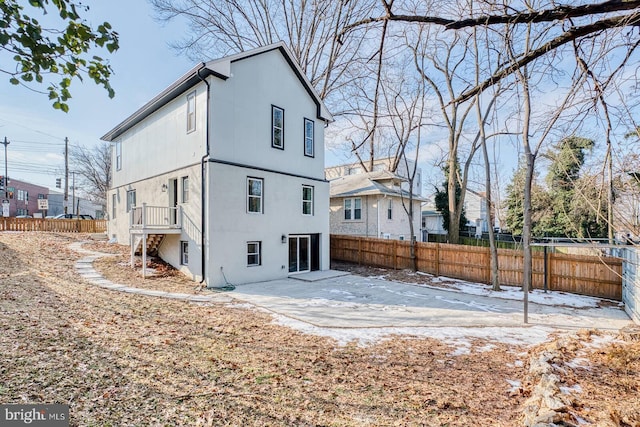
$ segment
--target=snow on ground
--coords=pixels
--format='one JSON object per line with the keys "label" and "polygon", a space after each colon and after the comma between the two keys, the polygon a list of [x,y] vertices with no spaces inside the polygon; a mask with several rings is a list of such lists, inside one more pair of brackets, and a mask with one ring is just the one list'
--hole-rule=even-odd
{"label": "snow on ground", "polygon": [[[434,277],[432,281],[435,283],[446,283],[448,291],[457,292],[475,295],[514,300],[523,300],[523,294],[520,287],[501,285],[502,291],[492,291],[491,286],[483,284],[470,282],[444,277]],[[600,298],[585,296],[556,291],[545,291],[536,289],[529,293],[529,302],[544,305],[548,305],[567,306],[577,308],[582,308],[597,307],[604,300]],[[442,289],[442,287],[417,283],[414,285],[437,289]],[[419,272],[416,274],[427,275],[426,273]],[[623,304],[614,301],[606,300],[614,303]]]}

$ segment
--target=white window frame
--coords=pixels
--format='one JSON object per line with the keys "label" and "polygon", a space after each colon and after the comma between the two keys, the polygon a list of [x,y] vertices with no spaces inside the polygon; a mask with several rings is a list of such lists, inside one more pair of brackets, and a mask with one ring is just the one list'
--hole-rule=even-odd
{"label": "white window frame", "polygon": [[[284,150],[284,143],[285,139],[284,134],[285,124],[285,111],[283,108],[272,105],[271,126],[271,144],[273,148]],[[276,131],[280,131],[280,139],[279,143],[276,143]],[[276,114],[280,112],[281,118],[281,123],[278,124]]]}
{"label": "white window frame", "polygon": [[183,176],[181,180],[181,197],[182,203],[187,203],[189,200],[189,176]]}
{"label": "white window frame", "polygon": [[180,241],[180,264],[183,265],[188,265],[189,249],[189,242],[187,241]]}
{"label": "white window frame", "polygon": [[[264,181],[262,178],[252,177],[247,177],[246,185],[247,197],[247,204],[246,209],[247,213],[254,214],[262,214],[264,211],[264,197],[263,199],[264,191]],[[260,194],[251,194],[253,180],[260,183]],[[251,210],[251,200],[256,198],[259,202],[259,210]]]}
{"label": "white window frame", "polygon": [[122,147],[121,141],[115,141],[116,170],[121,170],[122,168],[122,152],[121,145]]}
{"label": "white window frame", "polygon": [[129,212],[134,208],[136,207],[136,191],[135,189],[133,190],[129,190],[126,192],[127,202],[127,210],[125,211]]}
{"label": "white window frame", "polygon": [[[344,220],[349,221],[358,221],[362,220],[362,198],[348,198],[344,200]],[[360,206],[358,209],[356,206],[357,202],[358,202]],[[359,217],[356,219],[356,214],[357,212]]]}
{"label": "white window frame", "polygon": [[[302,185],[302,214],[308,216],[313,216],[314,212],[314,187],[307,185]],[[310,190],[310,199],[305,199],[305,190]]]}
{"label": "white window frame", "polygon": [[314,121],[306,118],[304,120],[304,155],[308,157],[314,157],[314,149],[315,145],[314,140],[315,125]]}
{"label": "white window frame", "polygon": [[[260,266],[262,264],[261,249],[261,241],[247,241],[247,266],[250,267]],[[252,260],[252,257],[255,257],[255,260]]]}
{"label": "white window frame", "polygon": [[393,199],[390,198],[388,201],[387,214],[387,218],[388,220],[392,220],[393,218]]}
{"label": "white window frame", "polygon": [[187,108],[186,118],[187,122],[186,123],[186,129],[187,133],[195,132],[196,128],[196,91],[193,91],[187,95],[187,103],[186,110]]}

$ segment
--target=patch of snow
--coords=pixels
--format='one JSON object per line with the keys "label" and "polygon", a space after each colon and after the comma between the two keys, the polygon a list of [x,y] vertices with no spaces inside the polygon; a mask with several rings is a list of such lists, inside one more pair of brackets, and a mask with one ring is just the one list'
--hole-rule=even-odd
{"label": "patch of snow", "polygon": [[[523,300],[523,293],[519,286],[502,286],[503,291],[492,291],[491,286],[462,280],[443,277],[437,277],[432,280],[436,283],[445,283],[449,286],[447,290],[453,292],[457,292],[474,295],[513,300]],[[557,291],[547,291],[546,294],[543,290],[535,289],[529,295],[529,302],[544,305],[560,305],[578,308],[592,308],[597,307],[602,300],[601,298],[592,297],[573,294]],[[435,289],[442,289],[442,287],[416,283],[412,285],[427,287]]]}
{"label": "patch of snow", "polygon": [[589,361],[588,359],[579,357],[565,363],[567,367],[568,366],[574,369],[578,368],[587,369],[588,369]]}
{"label": "patch of snow", "polygon": [[562,394],[569,395],[573,393],[581,393],[584,391],[583,390],[579,384],[575,384],[574,386],[569,387],[563,386],[559,387]]}
{"label": "patch of snow", "polygon": [[507,379],[506,382],[512,387],[507,391],[510,393],[516,392],[521,386],[521,381],[517,380],[511,380]]}

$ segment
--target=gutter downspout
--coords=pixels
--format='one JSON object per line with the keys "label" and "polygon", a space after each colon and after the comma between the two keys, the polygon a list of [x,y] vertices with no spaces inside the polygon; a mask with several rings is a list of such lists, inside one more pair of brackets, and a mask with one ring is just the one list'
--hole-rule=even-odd
{"label": "gutter downspout", "polygon": [[198,78],[207,86],[206,109],[206,134],[205,138],[206,142],[206,151],[201,160],[201,246],[201,258],[202,278],[200,284],[204,283],[206,278],[205,273],[207,243],[205,230],[206,218],[206,193],[205,176],[206,178],[205,161],[210,157],[210,94],[211,88],[209,82],[200,75],[201,70],[206,67],[206,63],[202,62],[202,67],[198,69],[196,73]]}

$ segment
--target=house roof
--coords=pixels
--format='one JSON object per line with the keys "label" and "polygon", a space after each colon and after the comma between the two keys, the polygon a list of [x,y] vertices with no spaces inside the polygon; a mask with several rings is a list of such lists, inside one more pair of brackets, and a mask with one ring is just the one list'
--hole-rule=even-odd
{"label": "house roof", "polygon": [[152,114],[180,94],[199,83],[203,79],[209,76],[213,76],[225,80],[231,76],[231,64],[235,62],[265,53],[279,50],[317,106],[317,117],[326,121],[333,121],[333,117],[294,58],[292,53],[282,41],[270,45],[243,52],[222,58],[198,64],[122,122],[100,138],[106,141],[112,141]]}
{"label": "house roof", "polygon": [[[409,192],[399,188],[400,183],[407,180],[393,173],[386,171],[371,172],[345,176],[334,179],[330,181],[330,197],[347,197],[371,195],[387,195],[399,197],[409,197]],[[424,199],[414,194],[413,199],[417,201],[423,201]],[[398,185],[397,187],[389,186],[389,183]]]}

